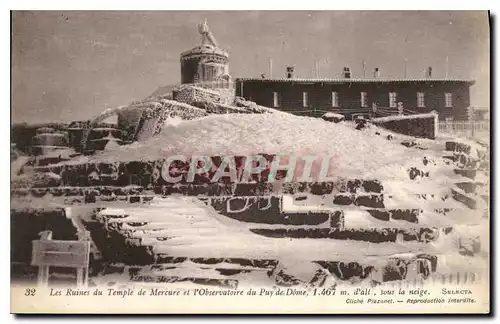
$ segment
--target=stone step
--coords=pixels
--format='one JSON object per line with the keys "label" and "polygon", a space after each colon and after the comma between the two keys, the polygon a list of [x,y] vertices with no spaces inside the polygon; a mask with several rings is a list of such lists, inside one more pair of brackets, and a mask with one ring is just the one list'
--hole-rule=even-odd
{"label": "stone step", "polygon": [[[212,269],[224,269],[224,273],[220,272],[217,274],[230,276],[242,273],[234,267],[251,267],[266,270],[271,270],[277,268],[278,260],[272,259],[250,259],[245,257],[239,258],[233,256],[229,258],[219,257],[205,258],[207,257],[179,257],[168,253],[154,252],[157,250],[148,246],[132,248],[126,244],[119,244],[117,240],[110,241],[108,232],[108,240],[106,247],[112,249],[115,253],[110,260],[114,260],[128,264],[141,264],[145,265],[152,264],[156,265],[166,263],[170,264],[167,268],[177,265],[181,266],[184,262],[191,262],[197,264],[202,268],[209,267]],[[324,260],[315,262],[333,265],[341,269],[344,274],[340,278],[351,278],[359,274],[359,269],[364,269],[363,271],[371,272],[374,267],[379,268],[384,273],[393,268],[395,263],[403,266],[408,263],[408,252],[394,257],[381,255],[380,257],[372,258],[375,261],[365,261],[362,263],[350,260],[336,260],[334,255],[331,260]],[[273,280],[278,281],[277,284],[292,285],[304,283],[286,272],[278,269],[272,274]],[[136,273],[136,278],[139,281],[158,282],[171,282],[170,280],[176,281],[175,276],[168,276],[160,271],[157,275]],[[417,229],[413,232],[410,231],[406,232],[406,240],[411,240],[415,237],[419,237],[421,241],[430,241],[436,233],[434,229]],[[428,273],[432,272],[431,262],[426,261],[422,267],[426,268]],[[181,276],[177,276],[184,278],[195,278],[186,272]],[[401,241],[405,241],[405,233],[398,233]],[[213,277],[207,276],[200,276],[206,279],[214,279]],[[317,278],[321,274],[315,274],[315,280],[322,281]],[[391,267],[387,268],[387,263],[391,263]],[[126,240],[120,235],[123,242]],[[267,272],[271,276],[272,271]],[[135,253],[130,253],[131,249]],[[336,258],[342,258],[341,256],[337,256]],[[202,251],[199,255],[203,255]]]}
{"label": "stone step", "polygon": [[[311,227],[300,228],[296,227],[292,228],[289,227],[285,228],[251,228],[250,231],[256,234],[274,238],[298,238],[321,239],[329,239],[346,240],[363,241],[375,243],[390,242],[396,242],[399,238],[401,242],[408,241],[414,241],[426,243],[434,241],[438,238],[440,232],[447,233],[451,232],[452,228],[439,229],[437,228],[427,228],[423,227],[410,229],[402,228],[384,228],[362,229],[332,228],[309,228]],[[124,240],[128,246],[154,246],[160,244],[164,244],[169,245],[169,240],[183,236],[178,236],[170,234],[169,236],[139,237],[128,238]]]}
{"label": "stone step", "polygon": [[263,196],[281,194],[291,194],[306,193],[314,195],[325,195],[347,193],[382,193],[383,187],[379,181],[375,180],[341,179],[334,182],[304,182],[284,183],[278,187],[272,183],[221,183],[187,184],[156,185],[147,187],[139,185],[132,185],[120,186],[116,184],[104,185],[106,184],[98,184],[91,186],[59,186],[32,188],[18,188],[11,190],[12,195],[25,196],[30,194],[41,197],[47,194],[57,197],[64,196],[85,196],[89,195],[100,196],[122,196],[138,194],[152,194],[164,196],[168,196],[174,194],[181,194],[187,196],[200,196],[204,197],[221,196]]}
{"label": "stone step", "polygon": [[[298,194],[291,197],[283,196],[283,204],[287,206],[292,205],[298,208],[303,208],[310,207],[311,209],[332,208],[336,209],[341,207],[339,206],[360,207],[360,209],[379,208],[390,208],[389,206],[400,204],[398,195],[376,194],[361,194],[355,195],[345,194],[337,195],[313,196],[306,194],[302,195]],[[439,193],[424,193],[406,194],[405,199],[408,197],[413,197],[418,206],[419,200],[431,201],[437,203],[447,202],[451,198],[451,194],[445,193]],[[448,205],[442,204],[444,207]]]}
{"label": "stone step", "polygon": [[135,275],[130,278],[130,282],[136,282],[159,283],[163,284],[168,283],[183,283],[188,282],[199,285],[227,288],[236,289],[238,286],[238,280],[229,279],[213,278],[201,276],[201,277],[180,276],[176,275],[165,275],[157,274],[155,275]]}
{"label": "stone step", "polygon": [[[325,227],[331,226],[334,227],[342,226],[343,222],[343,214],[340,210],[333,212],[310,212],[292,213],[286,212],[246,214],[229,214],[223,215],[236,220],[247,223],[266,224],[272,225],[276,224],[285,225],[315,225]],[[104,221],[107,225],[114,224],[121,225],[121,228],[134,228],[139,229],[168,228],[173,225],[166,217],[164,221],[160,220],[148,220],[147,218],[135,217],[125,217],[123,218],[108,218]]]}
{"label": "stone step", "polygon": [[452,151],[464,153],[466,154],[470,154],[471,148],[471,146],[467,144],[457,142],[453,141],[447,141],[445,144],[445,150],[448,151]]}
{"label": "stone step", "polygon": [[[130,238],[154,238],[154,239],[158,238],[161,240],[165,238],[177,237],[182,235],[191,229],[179,228],[166,228],[168,229],[160,228],[154,228],[156,229],[142,230],[132,230],[128,231],[122,230],[121,232],[125,237]],[[197,228],[195,231],[201,235],[211,233],[215,230],[212,228]]]}
{"label": "stone step", "polygon": [[456,165],[460,168],[473,169],[475,169],[479,167],[482,162],[478,159],[473,158],[468,155],[461,153],[454,153],[454,154],[450,156],[450,155],[443,156],[443,159],[452,161]]}
{"label": "stone step", "polygon": [[70,206],[73,205],[98,205],[104,207],[110,207],[118,205],[125,206],[129,204],[142,203],[147,203],[154,199],[154,195],[122,195],[118,196],[114,195],[104,195],[96,196],[91,194],[82,196],[53,196],[43,188],[43,190],[38,189],[36,190],[33,189],[28,191],[24,190],[23,191],[17,190],[12,193],[11,197],[16,199],[20,202],[26,201],[26,205],[30,205],[29,200],[33,201],[39,198],[41,203],[44,199],[50,197],[51,202],[57,204]]}
{"label": "stone step", "polygon": [[[402,220],[411,223],[418,223],[418,217],[425,211],[422,209],[366,209],[367,212],[373,217],[379,220],[385,221],[394,220]],[[454,210],[451,208],[436,208],[431,211],[436,214],[445,215]]]}
{"label": "stone step", "polygon": [[253,223],[277,224],[290,225],[309,225],[332,224],[342,224],[342,213],[325,210],[297,212],[283,212],[281,197],[274,196],[268,197],[233,197],[213,198],[204,203],[212,207],[220,214],[239,221]]}
{"label": "stone step", "polygon": [[383,194],[375,195],[352,195],[345,194],[341,195],[336,195],[333,199],[333,204],[336,205],[348,206],[349,205],[368,207],[375,208],[384,208],[384,198]]}
{"label": "stone step", "polygon": [[[11,190],[11,197],[21,198],[22,197],[30,197],[41,198],[47,196],[51,196],[51,198],[59,198],[70,197],[75,199],[69,200],[61,199],[61,203],[64,202],[86,203],[91,204],[90,200],[97,202],[111,202],[120,201],[133,203],[140,202],[147,202],[153,199],[154,195],[164,197],[175,193],[163,194],[158,194],[150,190],[146,190],[142,187],[112,187],[63,187],[41,188],[20,188]],[[377,208],[383,208],[384,194],[358,193],[352,193],[324,194],[320,195],[315,192],[299,192],[294,194],[295,201],[306,200],[308,195],[317,196],[322,196],[324,202],[328,202],[331,198],[335,204],[344,205],[352,205],[363,206]],[[274,192],[270,191],[265,193],[243,191],[235,192],[230,191],[214,194],[198,195],[199,198],[222,197],[258,197],[275,196],[281,194],[289,194],[289,192]],[[436,197],[432,194],[414,194],[416,198],[427,199]],[[182,195],[189,196],[193,196],[188,193],[179,191]],[[374,206],[379,204],[380,207]],[[392,199],[392,196],[387,197]]]}
{"label": "stone step", "polygon": [[380,181],[376,180],[348,179],[341,179],[335,182],[307,182],[285,183],[283,185],[282,194],[286,194],[309,193],[313,195],[326,195],[338,193],[352,193],[354,194],[359,192],[374,193],[382,193],[384,188]]}
{"label": "stone step", "polygon": [[467,144],[454,141],[448,141],[450,142],[446,142],[446,151],[452,151],[469,155],[474,150],[481,159],[487,158],[489,155],[489,145],[486,143],[481,143],[478,141],[474,141],[479,145],[473,146]]}
{"label": "stone step", "polygon": [[[148,194],[148,191],[139,194],[125,195],[94,195],[92,191],[82,192],[87,195],[79,196],[71,196],[71,194],[79,194],[75,191],[68,191],[70,196],[55,196],[46,188],[39,188],[35,189],[16,189],[11,192],[12,197],[23,199],[43,198],[50,195],[52,203],[58,203],[62,205],[93,205],[105,207],[124,206],[128,204],[143,203],[147,203],[153,200],[155,196],[154,194]],[[384,194],[339,194],[324,196],[318,202],[319,207],[321,204],[345,206],[355,206],[375,208],[384,208]],[[271,196],[221,196],[216,198],[208,196],[197,196],[201,200],[211,204],[212,199],[219,199],[227,201],[231,201],[236,199],[251,200],[258,200],[263,202],[267,202]],[[307,194],[303,195],[299,194],[293,199],[298,202],[307,199]],[[416,196],[426,200],[428,195],[416,195]],[[299,202],[298,206],[302,205]]]}
{"label": "stone step", "polygon": [[[306,261],[299,265],[294,265],[290,268],[286,261],[270,260],[223,258],[214,259],[178,257],[165,257],[166,261],[174,259],[175,263],[161,262],[163,258],[159,255],[156,259],[160,262],[154,265],[132,266],[111,263],[100,269],[94,269],[92,276],[112,274],[124,275],[134,282],[162,283],[191,282],[200,285],[216,286],[228,288],[235,288],[241,284],[252,285],[256,282],[245,282],[245,275],[252,272],[259,272],[260,284],[271,286],[291,287],[295,286],[322,287],[332,284],[348,284],[353,281],[368,279],[373,283],[393,282],[399,280],[411,280],[414,276],[424,279],[430,278],[436,271],[438,256],[422,253],[402,255],[389,255],[374,259],[361,261],[347,260],[328,260]],[[299,275],[294,267],[302,269]]]}
{"label": "stone step", "polygon": [[476,199],[467,194],[454,189],[451,190],[453,198],[454,199],[464,204],[471,209],[476,209],[477,207],[477,203]]}
{"label": "stone step", "polygon": [[[186,260],[175,258],[171,255],[153,252],[158,249],[163,252],[161,246],[170,247],[169,238],[182,237],[184,235],[170,235],[168,227],[161,228],[157,223],[148,223],[144,222],[136,226],[130,226],[126,223],[113,223],[111,228],[103,229],[100,235],[103,240],[95,239],[99,231],[93,231],[93,239],[97,246],[101,245],[100,249],[109,250],[102,253],[104,259],[124,262],[128,264],[175,263]],[[394,228],[360,229],[318,228],[294,228],[290,227],[284,228],[275,227],[271,228],[259,228],[253,227],[249,230],[257,235],[261,235],[273,237],[284,237],[309,239],[326,238],[341,240],[363,241],[372,243],[413,241],[426,243],[436,239],[441,231],[435,228]],[[222,262],[222,258],[192,258],[193,262],[214,263]],[[450,233],[451,227],[441,230],[446,234]],[[134,237],[143,235],[153,233],[150,237]],[[174,245],[185,245],[185,242],[179,242]],[[137,230],[142,234],[134,235]],[[147,230],[142,229],[150,224]],[[220,239],[219,234],[213,237]],[[165,237],[165,233],[172,237]],[[206,235],[199,233],[206,238]]]}
{"label": "stone step", "polygon": [[[21,197],[31,195],[37,197],[42,197],[46,195],[50,195],[54,197],[83,197],[87,195],[104,196],[119,196],[117,197],[135,195],[146,193],[144,187],[138,186],[119,187],[115,186],[105,186],[83,187],[65,187],[61,186],[59,187],[29,188],[20,188],[11,190],[11,195]],[[151,195],[154,192],[150,191]]]}
{"label": "stone step", "polygon": [[[11,197],[16,199],[19,204],[28,205],[33,204],[38,198],[42,204],[44,197],[50,197],[51,203],[63,206],[74,206],[83,205],[96,208],[125,208],[135,204],[146,204],[151,202],[156,196],[146,191],[138,194],[124,195],[96,195],[90,194],[82,196],[75,195],[81,193],[76,190],[67,190],[68,196],[55,196],[50,193],[52,189],[42,188],[35,189],[16,189],[11,191]],[[313,196],[310,194],[297,194],[292,197],[291,203],[298,208],[302,208],[314,206],[314,210],[330,209],[336,206],[356,206],[362,208],[383,208],[391,205],[392,195],[388,196],[383,194],[348,194],[345,193],[336,195]],[[211,204],[211,199],[258,199],[263,201],[268,201],[269,197],[263,196],[259,197],[255,196],[232,196],[214,197],[198,196],[197,198],[207,204]],[[452,196],[445,195],[429,194],[413,194],[414,199],[443,201],[444,202]],[[473,186],[464,181],[457,186]],[[138,191],[135,189],[130,192]]]}
{"label": "stone step", "polygon": [[222,264],[228,264],[232,267],[236,266],[239,267],[250,267],[254,269],[259,269],[263,270],[272,269],[276,267],[279,261],[275,259],[257,259],[241,257],[242,258],[236,258],[232,257],[228,258],[214,258],[194,257],[190,257],[174,256],[165,254],[157,253],[155,256],[156,264],[161,264],[165,263],[172,264],[181,264],[187,262],[191,262],[197,264],[201,267],[206,266],[218,267],[222,267],[221,263]]}
{"label": "stone step", "polygon": [[471,179],[475,179],[477,172],[477,170],[475,169],[454,169],[454,173]]}
{"label": "stone step", "polygon": [[[139,185],[145,187],[152,187],[166,185],[171,185],[161,177],[164,160],[149,161],[111,162],[97,162],[77,164],[61,164],[39,167],[34,167],[33,170],[38,173],[52,173],[59,176],[61,185],[68,186],[84,187],[93,186],[117,186],[124,187],[130,185]],[[377,192],[381,192],[381,186],[379,182],[368,180],[347,179],[343,181],[339,180],[340,185],[342,181],[344,187],[351,192],[357,188],[363,187],[366,191]],[[210,183],[216,170],[208,171],[208,175],[196,174],[192,182],[187,182],[187,173],[189,169],[189,163],[184,163],[178,162],[183,165],[178,166],[179,173],[183,176],[180,183],[188,185],[189,184],[199,185]],[[258,175],[253,175],[252,181],[258,183],[268,183],[268,175],[270,170],[266,170]],[[245,156],[236,156],[235,158],[238,171],[238,178],[243,172]],[[224,157],[220,156],[212,156],[213,165],[216,166],[220,164]],[[271,161],[275,155],[263,154],[261,155]],[[228,178],[222,178],[217,183],[228,183]],[[286,174],[286,169],[278,175],[283,178]],[[328,187],[322,190],[329,190]]]}
{"label": "stone step", "polygon": [[[223,215],[240,221],[254,223],[282,224],[293,225],[319,225],[328,221],[328,214],[331,219],[330,224],[342,224],[343,213],[341,208],[335,210],[331,208],[325,207],[324,211],[318,210],[314,213],[305,211],[301,213],[282,212],[280,205],[280,199],[277,197],[270,199],[270,205],[263,203],[268,201],[261,198],[241,198],[229,198],[213,199],[206,203],[211,205],[217,212]],[[360,208],[360,210],[368,212],[372,216],[380,220],[402,220],[414,223],[418,223],[418,216],[424,211],[420,209],[395,209],[371,208]],[[363,197],[365,206],[374,201],[377,202],[376,206],[384,206],[379,203],[380,197],[371,198],[373,197],[359,196]],[[444,214],[452,209],[443,208],[433,210],[433,213]],[[260,203],[268,208],[264,209],[258,207]],[[360,199],[357,206],[362,205]],[[344,202],[350,202],[349,197]],[[230,206],[232,202],[235,206]],[[296,221],[292,221],[295,217]],[[245,209],[240,208],[245,206]]]}
{"label": "stone step", "polygon": [[478,182],[458,182],[460,183],[455,183],[455,186],[462,190],[466,193],[475,193],[477,188],[480,187],[484,187],[486,184]]}
{"label": "stone step", "polygon": [[[367,214],[365,218],[368,224],[374,221],[382,221],[386,222],[395,221],[403,221],[408,223],[408,226],[415,227],[419,222],[419,217],[426,212],[444,216],[455,210],[451,208],[436,208],[431,211],[426,211],[422,209],[374,209],[370,208],[364,209],[357,209],[357,208],[322,211],[283,212],[278,208],[270,208],[266,210],[253,209],[249,208],[245,210],[232,212],[222,206],[218,206],[214,204],[216,211],[221,215],[246,223],[257,224],[265,224],[271,226],[279,225],[296,226],[301,226],[305,225],[322,228],[342,228],[348,219],[346,219],[346,213],[353,212],[362,212]],[[159,219],[157,218],[152,219],[146,216],[112,215],[101,215],[98,220],[107,226],[113,225],[122,231],[126,229],[146,231],[155,231],[171,228],[173,224],[167,217]],[[370,216],[374,218],[370,222]]]}
{"label": "stone step", "polygon": [[354,277],[358,276],[362,279],[367,277],[367,272],[377,271],[381,276],[377,282],[387,282],[408,279],[408,276],[413,270],[424,278],[428,278],[431,274],[436,272],[438,257],[440,256],[423,253],[418,254],[413,254],[406,258],[397,256],[393,257],[380,258],[388,263],[381,266],[372,266],[371,270],[356,263],[344,263],[337,261],[315,261],[330,273],[344,280],[348,280]]}
{"label": "stone step", "polygon": [[[274,260],[272,265],[267,267],[267,275],[276,285],[289,287],[298,285],[317,286],[322,287],[325,283],[325,277],[330,277],[334,283],[349,282],[353,280],[362,280],[368,278],[377,283],[409,279],[411,275],[419,275],[424,279],[436,272],[438,256],[424,253],[411,253],[403,255],[397,255],[393,256],[389,255],[363,261],[347,260],[320,260],[304,263],[310,263],[316,266],[312,267],[305,265],[310,270],[302,272],[299,278],[293,270],[288,268],[286,262]],[[232,259],[222,259],[221,257],[220,262],[225,262]],[[162,256],[157,256],[156,260],[162,260]]]}
{"label": "stone step", "polygon": [[362,241],[374,243],[405,241],[414,241],[426,243],[434,241],[441,235],[447,234],[451,232],[451,228],[440,229],[436,228],[418,228],[414,229],[392,228],[365,229],[327,228],[320,229],[312,228],[283,228],[277,229],[253,228],[250,229],[253,233],[273,238],[320,239],[328,239],[345,240]]}

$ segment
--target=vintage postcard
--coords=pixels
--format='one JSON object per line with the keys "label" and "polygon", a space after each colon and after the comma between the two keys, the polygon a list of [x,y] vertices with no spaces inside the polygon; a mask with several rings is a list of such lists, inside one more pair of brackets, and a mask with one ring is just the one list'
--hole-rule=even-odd
{"label": "vintage postcard", "polygon": [[315,313],[338,314],[414,313],[490,313],[490,16],[483,11],[12,11],[11,230],[11,312],[16,313]]}

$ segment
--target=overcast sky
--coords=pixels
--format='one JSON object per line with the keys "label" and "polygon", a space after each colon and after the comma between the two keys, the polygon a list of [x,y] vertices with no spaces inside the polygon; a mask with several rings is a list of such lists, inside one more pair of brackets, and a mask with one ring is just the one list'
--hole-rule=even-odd
{"label": "overcast sky", "polygon": [[408,60],[408,77],[422,77],[427,66],[432,66],[434,77],[444,77],[446,72],[446,57],[449,56],[449,77],[474,78],[477,83],[472,88],[472,106],[489,106],[489,28],[487,12],[346,12],[334,11],[312,12],[229,11],[191,12],[172,11],[142,12],[14,12],[12,19],[12,116],[14,122],[88,120],[106,108],[122,105],[145,97],[161,86],[180,83],[180,53],[201,43],[196,25],[206,17],[210,28],[221,47],[229,52],[232,78],[257,76],[268,71],[269,58],[273,59],[273,75],[283,77],[286,65],[294,65],[297,77],[315,77],[314,60],[319,61],[320,77],[337,77],[344,66],[350,66],[354,77],[362,76],[362,60],[366,61],[367,76],[374,67],[379,67],[382,76],[404,77],[404,59]]}

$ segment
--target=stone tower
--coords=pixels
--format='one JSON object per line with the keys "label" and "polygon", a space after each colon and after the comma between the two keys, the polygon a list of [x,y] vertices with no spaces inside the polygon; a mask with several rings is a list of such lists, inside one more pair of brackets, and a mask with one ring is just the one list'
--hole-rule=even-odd
{"label": "stone tower", "polygon": [[229,62],[228,53],[220,49],[213,35],[210,31],[206,19],[197,26],[202,39],[201,45],[197,46],[190,50],[181,53],[181,83],[185,84],[211,82],[221,80],[230,81],[229,68]]}

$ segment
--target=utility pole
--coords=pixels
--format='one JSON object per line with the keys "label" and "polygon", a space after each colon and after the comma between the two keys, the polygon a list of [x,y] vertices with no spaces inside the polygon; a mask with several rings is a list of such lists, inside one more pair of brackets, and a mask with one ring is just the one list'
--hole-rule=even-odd
{"label": "utility pole", "polygon": [[365,62],[366,61],[362,60],[362,64],[363,74],[364,79],[366,76]]}
{"label": "utility pole", "polygon": [[450,57],[446,56],[446,78],[448,78],[449,74],[449,58]]}
{"label": "utility pole", "polygon": [[[406,56],[405,59],[404,74],[404,78],[407,78],[407,62],[408,60]],[[408,36],[405,37],[405,41],[404,50],[406,54],[408,50]]]}
{"label": "utility pole", "polygon": [[271,79],[273,76],[273,72],[272,59],[269,59],[269,73]]}

